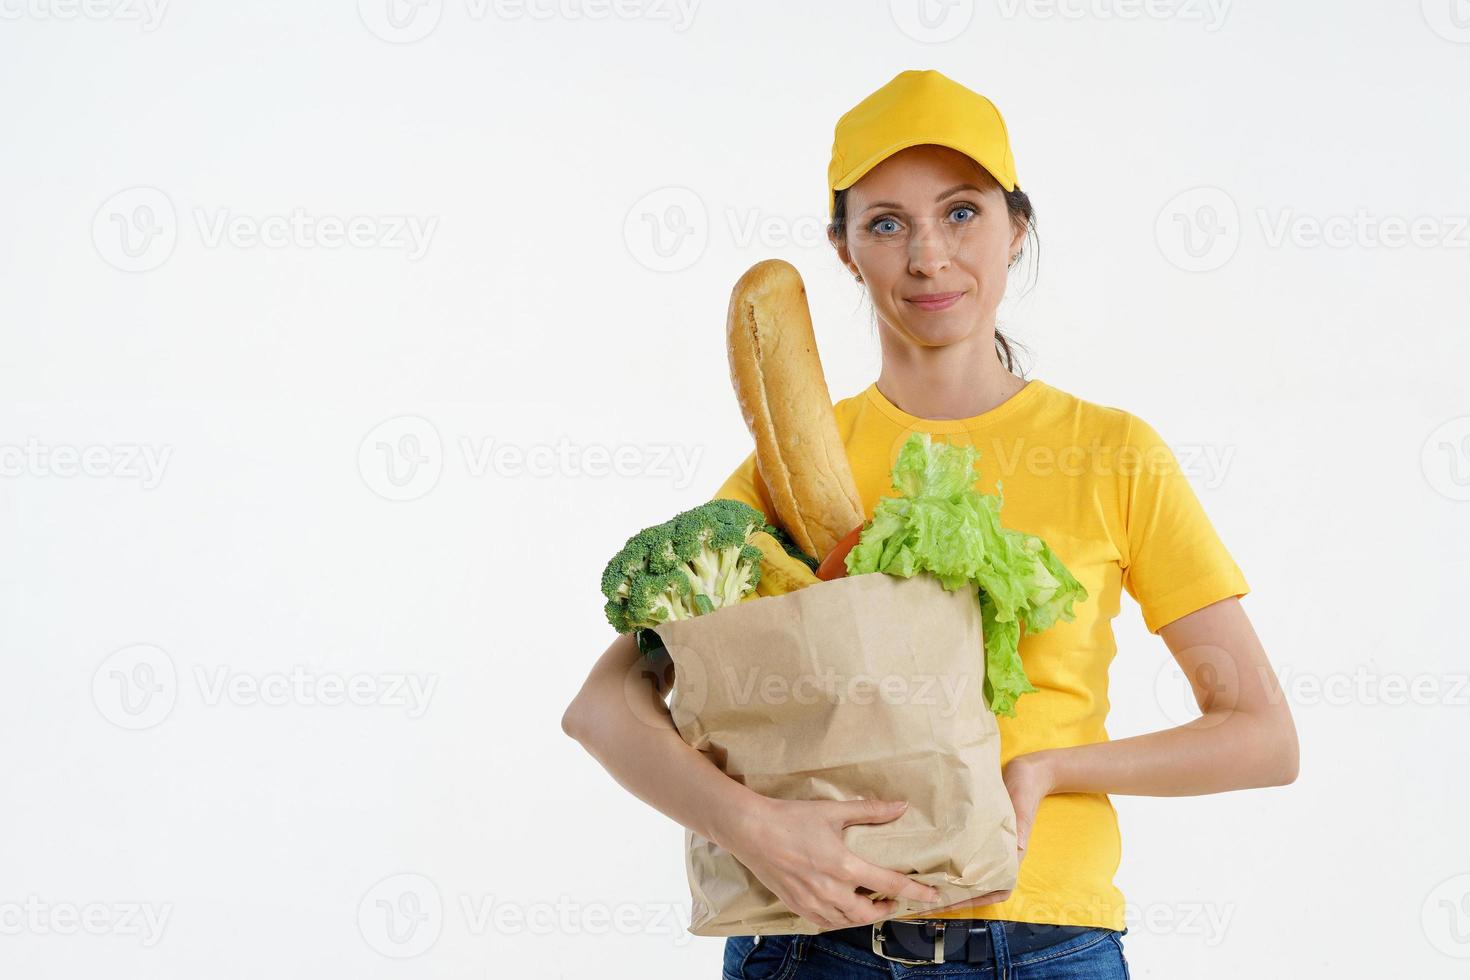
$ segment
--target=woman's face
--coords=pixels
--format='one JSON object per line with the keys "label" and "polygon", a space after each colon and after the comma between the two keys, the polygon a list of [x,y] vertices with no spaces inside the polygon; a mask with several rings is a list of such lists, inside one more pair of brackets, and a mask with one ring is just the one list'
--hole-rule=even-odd
{"label": "woman's face", "polygon": [[884,160],[847,191],[846,243],[833,239],[843,263],[863,277],[880,320],[912,343],[928,347],[946,346],[982,331],[993,335],[995,314],[1004,292],[1011,258],[1020,248],[1025,229],[1011,221],[1001,186],[970,157],[947,147],[924,144],[903,149]]}

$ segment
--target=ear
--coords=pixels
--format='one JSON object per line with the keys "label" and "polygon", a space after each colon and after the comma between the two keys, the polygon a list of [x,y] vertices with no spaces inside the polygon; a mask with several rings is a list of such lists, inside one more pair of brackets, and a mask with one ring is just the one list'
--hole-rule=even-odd
{"label": "ear", "polygon": [[1021,248],[1025,238],[1027,228],[1024,219],[1017,218],[1012,221],[1013,234],[1008,251],[1008,255],[1015,255]]}
{"label": "ear", "polygon": [[848,268],[853,275],[857,275],[859,271],[851,258],[850,251],[844,239],[839,238],[829,225],[827,232],[827,236],[843,265]]}

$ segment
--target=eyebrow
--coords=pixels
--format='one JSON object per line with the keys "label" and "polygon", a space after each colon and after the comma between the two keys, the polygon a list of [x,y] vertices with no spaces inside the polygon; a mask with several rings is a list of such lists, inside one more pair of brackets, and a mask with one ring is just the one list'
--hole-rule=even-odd
{"label": "eyebrow", "polygon": [[[937,203],[962,190],[971,190],[979,193],[983,193],[982,189],[974,184],[964,183],[953,187],[937,195],[934,201]],[[904,205],[896,202],[881,201],[870,204],[863,212],[877,208],[891,208],[902,210]]]}

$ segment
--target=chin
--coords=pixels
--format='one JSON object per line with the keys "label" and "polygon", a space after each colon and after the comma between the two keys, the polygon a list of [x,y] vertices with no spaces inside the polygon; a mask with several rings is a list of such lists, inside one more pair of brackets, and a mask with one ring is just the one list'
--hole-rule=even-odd
{"label": "chin", "polygon": [[910,337],[923,345],[936,347],[945,346],[965,340],[973,333],[974,327],[968,318],[949,315],[956,311],[950,310],[939,316],[926,316],[922,322],[917,323],[907,319],[903,324],[904,332]]}

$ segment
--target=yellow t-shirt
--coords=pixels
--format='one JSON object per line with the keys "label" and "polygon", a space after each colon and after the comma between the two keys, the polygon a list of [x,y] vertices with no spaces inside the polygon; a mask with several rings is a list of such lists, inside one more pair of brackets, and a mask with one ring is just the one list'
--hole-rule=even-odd
{"label": "yellow t-shirt", "polygon": [[[1002,494],[1001,525],[1040,536],[1087,590],[1088,598],[1074,607],[1075,619],[1022,639],[1019,649],[1028,678],[1038,690],[1019,697],[1015,718],[998,717],[1002,762],[1035,750],[1107,741],[1108,669],[1117,649],[1111,626],[1125,588],[1138,603],[1149,632],[1217,600],[1247,594],[1248,584],[1212,526],[1170,448],[1150,425],[1124,410],[1092,404],[1034,378],[1002,404],[976,417],[929,421],[901,411],[873,385],[833,406],[867,519],[879,498],[893,494],[889,475],[900,446],[913,432],[928,432],[939,441],[973,445],[980,452],[978,490]],[[1015,890],[1007,901],[932,915],[1125,928],[1123,895],[1112,881],[1122,855],[1116,812],[1106,793],[1068,793],[1048,796],[1040,803]],[[745,501],[778,522],[752,453],[712,496]]]}

